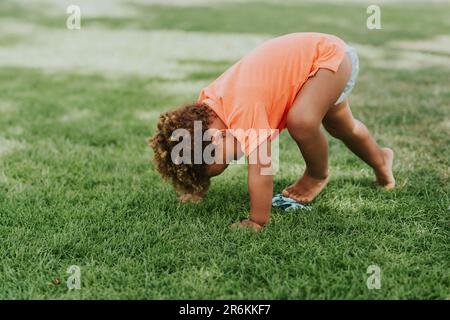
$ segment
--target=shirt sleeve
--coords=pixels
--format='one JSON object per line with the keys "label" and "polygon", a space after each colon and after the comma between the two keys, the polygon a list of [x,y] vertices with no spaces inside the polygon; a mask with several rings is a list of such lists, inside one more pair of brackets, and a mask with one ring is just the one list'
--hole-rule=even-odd
{"label": "shirt sleeve", "polygon": [[314,62],[312,70],[309,75],[310,77],[315,75],[320,68],[324,68],[332,71],[336,73],[345,55],[345,43],[341,40],[336,38],[332,40],[330,39],[325,39],[321,41],[318,45],[317,50],[317,58]]}
{"label": "shirt sleeve", "polygon": [[238,141],[244,154],[248,157],[256,148],[268,139],[270,140],[274,131],[270,127],[266,107],[263,102],[242,100],[236,103],[235,102],[232,112],[227,116],[228,127],[233,135]]}

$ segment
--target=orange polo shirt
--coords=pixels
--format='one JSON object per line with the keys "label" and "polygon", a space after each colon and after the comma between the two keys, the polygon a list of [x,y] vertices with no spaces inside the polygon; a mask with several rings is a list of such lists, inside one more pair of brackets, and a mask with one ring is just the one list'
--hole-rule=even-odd
{"label": "orange polo shirt", "polygon": [[[262,44],[245,56],[226,71],[218,78],[200,92],[198,101],[206,104],[212,109],[231,131],[239,142],[246,157],[260,144],[266,139],[272,139],[276,137],[277,133],[286,127],[286,116],[303,84],[321,68],[325,68],[336,72],[345,55],[345,43],[340,39],[334,36],[320,33],[292,33],[268,41]],[[256,131],[256,137],[252,134],[236,134],[232,131],[249,132]]]}

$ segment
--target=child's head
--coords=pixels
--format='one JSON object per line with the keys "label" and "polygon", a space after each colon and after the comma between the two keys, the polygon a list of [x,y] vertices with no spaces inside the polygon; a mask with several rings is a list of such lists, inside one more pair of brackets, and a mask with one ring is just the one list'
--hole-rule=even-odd
{"label": "child's head", "polygon": [[[194,122],[201,121],[201,138],[218,116],[206,104],[196,104],[189,105],[161,114],[160,116],[155,135],[150,140],[150,144],[154,151],[154,157],[156,168],[163,178],[170,180],[174,186],[176,191],[181,195],[180,200],[184,202],[191,201],[198,201],[204,196],[208,189],[211,177],[221,173],[226,168],[227,164],[212,163],[208,164],[204,161],[194,161],[194,152],[189,152],[190,161],[186,163],[183,161],[174,161],[172,151],[180,142],[178,138],[174,139],[174,131],[178,129],[184,129],[191,137],[195,137],[193,132],[200,129],[194,125]],[[201,141],[201,148],[202,156],[205,148],[214,143],[214,139],[207,141]],[[223,152],[217,150],[224,150],[224,148],[215,148],[216,154],[213,156],[223,158]],[[189,151],[194,150],[194,144],[197,139],[189,139],[190,143],[188,147]],[[187,155],[181,154],[183,158]],[[181,151],[184,153],[185,149]]]}

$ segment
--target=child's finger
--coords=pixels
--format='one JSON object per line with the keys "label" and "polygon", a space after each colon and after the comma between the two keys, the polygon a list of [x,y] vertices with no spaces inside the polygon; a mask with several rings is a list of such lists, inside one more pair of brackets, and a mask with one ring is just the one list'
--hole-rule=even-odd
{"label": "child's finger", "polygon": [[247,228],[253,229],[254,231],[259,232],[262,230],[262,226],[256,223],[246,219],[242,221],[233,223],[230,227],[233,230]]}

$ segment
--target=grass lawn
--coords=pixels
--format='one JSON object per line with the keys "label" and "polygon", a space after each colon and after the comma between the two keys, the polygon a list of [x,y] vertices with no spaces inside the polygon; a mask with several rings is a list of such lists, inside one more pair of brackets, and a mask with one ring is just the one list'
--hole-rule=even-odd
{"label": "grass lawn", "polygon": [[[82,30],[67,31],[65,7],[43,0],[33,2],[5,0],[0,3],[0,299],[229,299],[446,299],[450,298],[449,218],[450,100],[449,79],[450,63],[449,4],[392,3],[382,5],[382,30],[367,30],[365,3],[287,1],[283,3],[249,1],[201,3],[174,6],[148,1],[109,0],[102,11],[81,0]],[[162,182],[150,161],[152,154],[145,141],[153,133],[159,112],[196,99],[199,90],[257,44],[271,36],[298,31],[316,31],[337,34],[360,51],[361,73],[350,100],[355,116],[364,121],[380,143],[396,151],[395,170],[398,187],[390,193],[373,188],[371,170],[335,140],[330,139],[330,184],[308,210],[290,213],[274,210],[271,222],[262,234],[228,230],[231,223],[245,217],[249,209],[245,166],[233,166],[214,181],[207,197],[199,204],[179,205],[170,186]],[[300,175],[305,165],[295,144],[284,131],[280,138],[280,171],[275,178],[276,194]],[[381,290],[369,290],[366,285],[367,267],[376,264],[381,270]],[[81,267],[81,290],[67,290],[68,266]]]}

